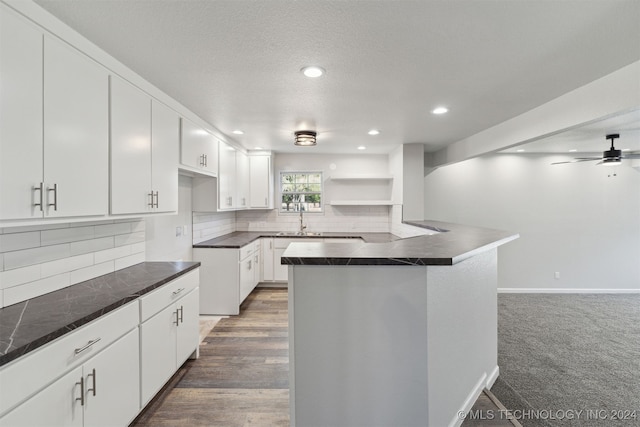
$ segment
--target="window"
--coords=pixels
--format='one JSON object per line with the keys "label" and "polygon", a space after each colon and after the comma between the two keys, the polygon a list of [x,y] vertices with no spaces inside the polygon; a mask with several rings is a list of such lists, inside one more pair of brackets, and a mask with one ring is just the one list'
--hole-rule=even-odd
{"label": "window", "polygon": [[308,212],[322,212],[322,172],[280,172],[280,187],[281,201],[280,212],[297,212],[301,211]]}

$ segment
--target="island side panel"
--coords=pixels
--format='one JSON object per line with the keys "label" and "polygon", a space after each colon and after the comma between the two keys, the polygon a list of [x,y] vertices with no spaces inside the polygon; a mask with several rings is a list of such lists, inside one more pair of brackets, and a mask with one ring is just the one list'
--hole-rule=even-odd
{"label": "island side panel", "polygon": [[428,266],[428,346],[429,408],[439,408],[429,412],[429,426],[451,426],[460,425],[462,421],[457,414],[460,410],[469,410],[484,387],[490,388],[498,375],[497,354],[497,249],[493,249],[451,266]]}
{"label": "island side panel", "polygon": [[291,426],[354,426],[425,425],[428,416],[427,403],[427,274],[425,266],[329,266],[298,265],[289,267]]}

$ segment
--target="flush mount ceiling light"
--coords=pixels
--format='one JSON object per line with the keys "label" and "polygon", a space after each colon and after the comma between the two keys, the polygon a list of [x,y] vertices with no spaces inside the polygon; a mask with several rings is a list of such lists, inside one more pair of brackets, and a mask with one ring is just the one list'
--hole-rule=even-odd
{"label": "flush mount ceiling light", "polygon": [[360,150],[366,150],[366,147],[364,146],[358,146],[357,149]]}
{"label": "flush mount ceiling light", "polygon": [[242,135],[245,133],[241,130],[233,130],[232,133],[238,135]]}
{"label": "flush mount ceiling light", "polygon": [[448,108],[447,108],[443,106],[439,106],[441,107],[436,107],[436,108],[432,110],[432,114],[439,115],[444,114],[448,112]]}
{"label": "flush mount ceiling light", "polygon": [[317,134],[315,131],[301,130],[294,133],[295,136],[294,145],[299,146],[316,146],[316,138]]}
{"label": "flush mount ceiling light", "polygon": [[301,71],[305,76],[312,78],[316,78],[321,76],[325,73],[324,69],[318,66],[308,66],[302,68]]}
{"label": "flush mount ceiling light", "polygon": [[368,134],[373,136],[376,135],[377,135],[381,132],[377,131],[379,130],[373,129],[369,131]]}

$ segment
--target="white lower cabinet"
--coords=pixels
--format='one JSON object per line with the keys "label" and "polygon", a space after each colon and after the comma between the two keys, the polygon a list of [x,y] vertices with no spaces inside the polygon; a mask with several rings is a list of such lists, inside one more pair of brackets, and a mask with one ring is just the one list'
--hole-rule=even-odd
{"label": "white lower cabinet", "polygon": [[273,262],[274,258],[274,238],[262,238],[262,270],[261,281],[265,281],[269,282],[274,280],[274,266]]}
{"label": "white lower cabinet", "polygon": [[199,340],[199,328],[198,324],[199,310],[198,302],[199,298],[198,278],[197,271],[177,279],[170,284],[141,298],[142,323],[141,328],[141,400],[143,408],[147,404],[191,354],[197,351]]}
{"label": "white lower cabinet", "polygon": [[149,401],[189,356],[198,356],[199,334],[199,268],[179,277],[136,300],[101,317],[28,354],[0,367],[0,427],[71,426],[111,427],[129,425]]}
{"label": "white lower cabinet", "polygon": [[231,315],[239,314],[240,305],[258,283],[260,274],[256,270],[256,252],[260,251],[261,245],[259,239],[240,248],[193,248],[193,260],[201,262],[202,277],[200,303],[200,314]]}
{"label": "white lower cabinet", "polygon": [[[19,376],[29,383],[29,378],[40,373],[44,379],[50,376],[56,377],[56,366],[61,362],[71,365],[81,364],[64,373],[62,377],[43,387],[36,393],[0,419],[0,427],[62,426],[105,426],[128,425],[140,412],[139,347],[139,331],[137,317],[137,302],[108,315],[108,319],[88,325],[83,332],[88,332],[93,339],[68,336],[53,345],[46,347],[25,359],[26,364],[19,360],[2,372],[3,379],[10,379]],[[134,328],[110,344],[111,334],[123,327]],[[28,394],[28,389],[19,386],[13,387],[20,394]],[[127,322],[115,317],[120,314]],[[42,368],[41,363],[49,363]]]}

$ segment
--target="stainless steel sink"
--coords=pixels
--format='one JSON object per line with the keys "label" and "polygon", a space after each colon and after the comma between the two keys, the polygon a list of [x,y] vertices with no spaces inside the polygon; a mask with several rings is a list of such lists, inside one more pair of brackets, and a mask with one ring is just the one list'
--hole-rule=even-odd
{"label": "stainless steel sink", "polygon": [[319,232],[280,232],[275,235],[277,236],[298,236],[302,237],[313,236],[320,236],[323,234]]}

